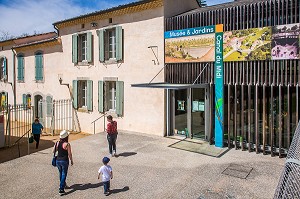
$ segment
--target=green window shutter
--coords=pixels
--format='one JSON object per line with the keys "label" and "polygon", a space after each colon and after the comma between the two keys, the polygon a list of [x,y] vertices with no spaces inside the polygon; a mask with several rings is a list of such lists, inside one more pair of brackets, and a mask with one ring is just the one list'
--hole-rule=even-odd
{"label": "green window shutter", "polygon": [[87,107],[88,111],[92,111],[93,110],[93,106],[92,108],[93,104],[93,84],[92,80],[87,80]]}
{"label": "green window shutter", "polygon": [[21,71],[21,57],[17,57],[18,62],[17,73],[17,78],[18,80],[22,80],[21,77],[22,76]]}
{"label": "green window shutter", "polygon": [[24,94],[22,96],[23,101],[23,105],[26,106],[27,104],[27,96],[28,95]]}
{"label": "green window shutter", "polygon": [[87,34],[87,60],[88,62],[92,62],[92,34],[93,33],[89,32]]}
{"label": "green window shutter", "polygon": [[116,60],[119,61],[123,59],[123,37],[122,28],[121,26],[117,26],[116,29]]}
{"label": "green window shutter", "polygon": [[118,116],[123,116],[123,111],[124,95],[124,82],[122,81],[117,81],[116,84],[116,112]]}
{"label": "green window shutter", "polygon": [[77,80],[73,80],[73,104],[75,109],[79,108],[78,107],[78,93],[77,95],[78,91],[77,93],[77,87],[78,81]]}
{"label": "green window shutter", "polygon": [[104,30],[102,29],[98,31],[99,47],[99,60],[100,62],[104,62],[105,60],[105,56],[104,41]]}
{"label": "green window shutter", "polygon": [[53,110],[52,101],[52,97],[51,96],[47,96],[46,98],[47,108],[47,116],[52,116],[52,108]]}
{"label": "green window shutter", "polygon": [[4,57],[3,64],[4,65],[3,72],[3,78],[5,79],[9,78],[7,76],[7,61],[6,57]]}
{"label": "green window shutter", "polygon": [[102,81],[98,81],[98,111],[102,113],[104,112],[104,82]]}
{"label": "green window shutter", "polygon": [[17,56],[18,64],[18,70],[17,68],[18,74],[17,72],[18,76],[17,78],[19,81],[23,81],[24,79],[24,57],[20,56],[18,58]]}
{"label": "green window shutter", "polygon": [[24,81],[24,67],[25,69],[24,64],[24,57],[21,57],[21,80]]}
{"label": "green window shutter", "polygon": [[35,56],[36,64],[35,62],[36,68],[36,75],[35,79],[38,80],[36,81],[43,80],[43,55],[41,54],[36,54]]}
{"label": "green window shutter", "polygon": [[72,35],[72,63],[78,63],[78,36],[79,35],[76,34]]}

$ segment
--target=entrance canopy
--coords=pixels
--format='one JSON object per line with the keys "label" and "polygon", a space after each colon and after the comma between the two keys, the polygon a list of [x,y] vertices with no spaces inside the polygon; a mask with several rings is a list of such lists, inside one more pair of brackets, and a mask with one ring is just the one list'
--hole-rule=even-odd
{"label": "entrance canopy", "polygon": [[176,90],[192,88],[205,88],[210,84],[173,84],[165,82],[161,82],[157,83],[149,83],[135,84],[131,84],[132,87],[149,88],[158,88],[169,89]]}

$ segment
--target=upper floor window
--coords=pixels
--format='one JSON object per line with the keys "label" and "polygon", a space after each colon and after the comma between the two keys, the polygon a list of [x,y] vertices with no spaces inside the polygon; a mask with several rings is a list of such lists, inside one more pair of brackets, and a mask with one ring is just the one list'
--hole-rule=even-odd
{"label": "upper floor window", "polygon": [[38,81],[43,81],[44,79],[43,75],[44,71],[43,66],[43,54],[41,52],[37,52],[35,55],[35,80]]}
{"label": "upper floor window", "polygon": [[18,63],[17,68],[17,80],[20,82],[24,82],[24,56],[21,54],[17,56],[17,63],[18,61],[17,65]]}
{"label": "upper floor window", "polygon": [[6,57],[0,57],[0,81],[7,81],[7,61]]}
{"label": "upper floor window", "polygon": [[93,87],[92,80],[73,80],[73,87],[74,107],[77,109],[81,109],[85,110],[92,111],[92,105]]}
{"label": "upper floor window", "polygon": [[121,26],[115,26],[117,27],[102,29],[98,30],[99,44],[99,58],[100,62],[117,62],[123,60],[123,31]]}
{"label": "upper floor window", "polygon": [[92,62],[92,34],[91,32],[87,32],[87,33],[80,34],[76,34],[72,35],[72,62],[75,63],[79,63],[77,62],[83,63],[87,63]]}

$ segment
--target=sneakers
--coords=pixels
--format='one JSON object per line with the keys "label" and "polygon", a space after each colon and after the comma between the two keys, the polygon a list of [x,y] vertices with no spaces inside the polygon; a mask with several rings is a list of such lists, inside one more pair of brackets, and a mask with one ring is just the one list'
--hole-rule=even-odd
{"label": "sneakers", "polygon": [[63,190],[59,190],[59,194],[61,195],[65,194],[65,191]]}
{"label": "sneakers", "polygon": [[104,195],[107,196],[109,195],[109,192],[104,192]]}
{"label": "sneakers", "polygon": [[113,156],[117,156],[117,154],[115,150],[113,153]]}

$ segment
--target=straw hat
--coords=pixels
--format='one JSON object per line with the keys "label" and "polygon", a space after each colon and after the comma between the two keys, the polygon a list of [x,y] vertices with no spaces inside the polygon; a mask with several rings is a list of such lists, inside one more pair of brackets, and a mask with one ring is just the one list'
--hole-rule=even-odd
{"label": "straw hat", "polygon": [[70,132],[69,132],[65,130],[64,130],[60,132],[60,138],[62,139],[67,137],[68,135],[69,137]]}

